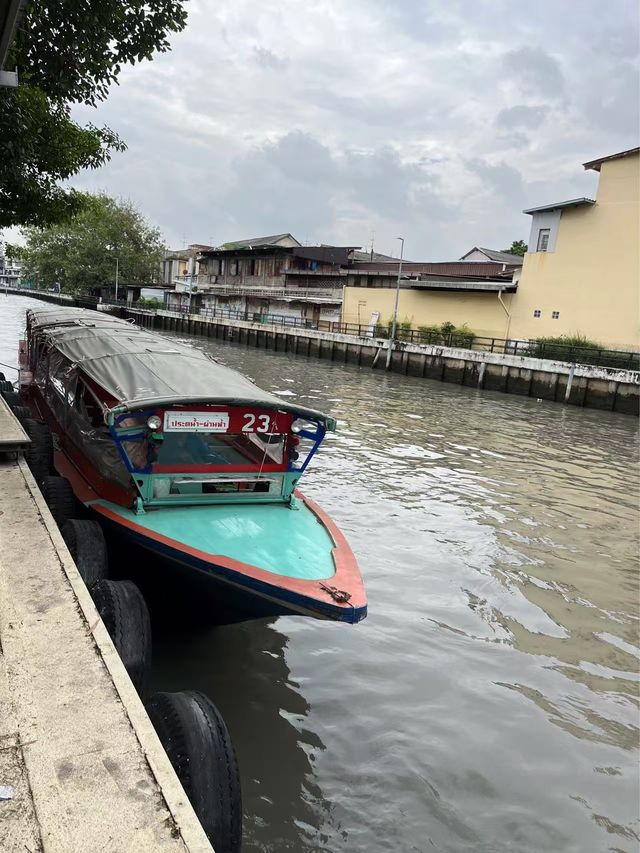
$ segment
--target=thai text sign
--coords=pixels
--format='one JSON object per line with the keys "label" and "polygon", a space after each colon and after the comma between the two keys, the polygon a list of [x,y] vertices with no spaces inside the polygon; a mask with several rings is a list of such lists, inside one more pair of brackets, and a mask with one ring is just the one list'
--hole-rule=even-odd
{"label": "thai text sign", "polygon": [[225,432],[229,432],[229,412],[214,412],[166,411],[164,417],[164,430],[168,432]]}

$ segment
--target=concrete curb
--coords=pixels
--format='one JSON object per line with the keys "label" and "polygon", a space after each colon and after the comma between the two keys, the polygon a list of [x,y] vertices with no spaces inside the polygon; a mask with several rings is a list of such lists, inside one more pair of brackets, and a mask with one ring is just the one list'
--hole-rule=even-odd
{"label": "concrete curb", "polygon": [[160,793],[174,822],[173,832],[181,837],[189,853],[210,853],[214,852],[147,715],[144,707],[120,659],[70,554],[60,532],[24,459],[20,457],[18,464],[32,498],[38,510],[87,625],[127,715],[145,758],[158,785]]}

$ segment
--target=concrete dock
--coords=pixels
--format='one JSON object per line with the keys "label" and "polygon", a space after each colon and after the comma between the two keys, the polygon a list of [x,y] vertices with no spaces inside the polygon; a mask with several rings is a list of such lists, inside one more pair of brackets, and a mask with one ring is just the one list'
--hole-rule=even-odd
{"label": "concrete dock", "polygon": [[21,453],[0,453],[0,731],[0,850],[4,853],[148,853],[212,853],[212,849],[160,743]]}

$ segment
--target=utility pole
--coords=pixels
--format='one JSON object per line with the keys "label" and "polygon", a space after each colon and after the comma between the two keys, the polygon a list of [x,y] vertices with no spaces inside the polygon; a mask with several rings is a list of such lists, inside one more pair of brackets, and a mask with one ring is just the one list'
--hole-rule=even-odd
{"label": "utility pole", "polygon": [[402,237],[395,238],[401,241],[401,250],[396,287],[394,310],[392,320],[392,325],[386,362],[386,370],[389,370],[390,367],[392,351],[396,336],[397,326],[397,317],[402,269],[404,246],[404,238]]}

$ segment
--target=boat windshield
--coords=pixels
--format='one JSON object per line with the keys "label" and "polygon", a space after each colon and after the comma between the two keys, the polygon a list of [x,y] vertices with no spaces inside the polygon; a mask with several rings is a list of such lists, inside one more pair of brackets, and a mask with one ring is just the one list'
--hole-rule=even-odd
{"label": "boat windshield", "polygon": [[[273,471],[286,470],[288,466],[288,433],[278,432],[228,432],[196,430],[151,432],[147,424],[148,412],[140,415],[129,415],[121,419],[112,433],[128,461],[128,465],[133,472],[156,473],[185,471],[209,473],[234,470],[245,471]],[[289,429],[292,418],[288,418],[280,428]]]}
{"label": "boat windshield", "polygon": [[237,434],[199,433],[166,433],[156,445],[154,468],[160,470],[165,466],[177,467],[184,466],[259,466],[263,464],[280,465],[284,462],[284,452],[286,436],[279,434],[263,434],[251,433]]}

